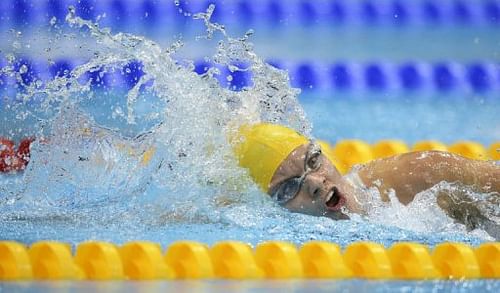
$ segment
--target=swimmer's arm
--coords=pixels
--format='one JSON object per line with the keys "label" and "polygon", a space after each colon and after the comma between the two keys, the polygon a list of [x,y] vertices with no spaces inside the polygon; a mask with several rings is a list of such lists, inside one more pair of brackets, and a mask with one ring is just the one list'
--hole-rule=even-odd
{"label": "swimmer's arm", "polygon": [[474,188],[480,192],[500,192],[500,168],[492,162],[472,160],[446,152],[430,151],[425,152],[414,152],[377,160],[371,162],[362,167],[358,173],[364,184],[368,187],[374,187],[378,188],[383,200],[389,201],[388,193],[394,190],[399,201],[405,205],[411,202],[417,193],[428,189],[442,181],[451,182],[457,182]]}

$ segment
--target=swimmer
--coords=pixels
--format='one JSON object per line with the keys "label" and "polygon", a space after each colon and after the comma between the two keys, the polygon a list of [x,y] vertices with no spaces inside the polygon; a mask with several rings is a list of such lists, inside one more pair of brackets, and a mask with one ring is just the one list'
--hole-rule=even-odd
{"label": "swimmer", "polygon": [[[380,159],[355,167],[356,170],[342,177],[333,163],[335,159],[327,145],[310,140],[294,131],[279,125],[262,123],[251,126],[243,126],[234,145],[235,152],[241,166],[247,168],[254,181],[280,205],[291,211],[318,216],[325,216],[334,219],[348,219],[349,217],[342,209],[346,209],[351,213],[366,214],[364,201],[370,198],[367,193],[370,188],[377,188],[382,201],[390,201],[389,193],[394,192],[396,197],[402,204],[407,205],[412,202],[418,193],[429,189],[443,181],[460,185],[474,191],[491,195],[491,204],[498,207],[500,203],[500,167],[493,162],[472,160],[446,152],[435,151],[413,152]],[[500,239],[500,230],[499,225],[485,217],[471,199],[467,199],[465,194],[447,194],[443,192],[436,195],[438,206],[446,212],[450,217],[472,229],[478,227],[482,228],[496,239]]]}

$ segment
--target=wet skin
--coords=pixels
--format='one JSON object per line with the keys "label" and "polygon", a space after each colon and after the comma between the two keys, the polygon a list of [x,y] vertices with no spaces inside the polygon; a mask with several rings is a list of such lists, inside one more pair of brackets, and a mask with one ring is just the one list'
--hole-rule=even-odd
{"label": "wet skin", "polygon": [[[491,162],[471,160],[445,152],[428,151],[409,153],[373,161],[359,168],[358,174],[363,184],[367,187],[374,187],[378,189],[384,202],[389,200],[388,193],[394,190],[399,201],[405,205],[411,202],[418,193],[428,189],[442,181],[459,183],[473,188],[479,192],[493,193],[500,198],[500,167]],[[363,191],[349,184],[325,156],[321,154],[319,158],[321,165],[318,169],[308,174],[305,178],[298,194],[283,206],[291,211],[320,216],[326,216],[335,219],[349,219],[340,209],[344,206],[351,212],[364,214],[362,206],[358,201],[364,198]],[[269,190],[271,191],[289,178],[301,176],[304,172],[304,162],[307,150],[307,145],[303,145],[294,150],[277,169],[270,183]],[[449,214],[456,212],[446,199],[446,195],[437,195],[437,204]],[[464,221],[456,218],[458,222]]]}
{"label": "wet skin", "polygon": [[376,187],[379,191],[383,201],[389,201],[388,193],[393,190],[400,202],[406,205],[412,201],[417,193],[426,190],[443,181],[451,183],[458,183],[464,186],[468,186],[477,192],[488,193],[496,193],[500,196],[500,166],[491,161],[472,160],[451,153],[438,151],[425,151],[408,153],[372,161],[361,168],[358,173],[364,184],[368,187]]}

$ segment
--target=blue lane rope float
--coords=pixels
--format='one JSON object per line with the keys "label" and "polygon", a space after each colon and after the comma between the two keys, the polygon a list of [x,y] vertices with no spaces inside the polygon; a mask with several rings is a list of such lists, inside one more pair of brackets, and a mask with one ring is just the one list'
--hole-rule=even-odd
{"label": "blue lane rope float", "polygon": [[445,93],[456,90],[482,93],[498,89],[500,71],[497,64],[484,62],[477,62],[466,64],[461,64],[450,62],[438,62],[433,64],[409,61],[398,64],[383,62],[375,62],[362,64],[350,63],[319,64],[315,66],[310,64],[289,64],[285,67],[289,72],[292,85],[306,90],[313,89],[353,90],[386,91],[395,90],[410,91],[436,91]]}
{"label": "blue lane rope float", "polygon": [[[283,62],[279,60],[269,60],[269,65],[288,71],[292,85],[305,91],[323,90],[346,91],[360,91],[387,92],[392,91],[415,92],[433,92],[448,93],[458,91],[476,93],[493,93],[500,88],[500,65],[490,62],[476,62],[465,64],[450,62],[442,62],[430,63],[411,61],[396,64],[388,62],[349,63],[340,61],[330,64],[304,61],[292,62]],[[0,72],[0,90],[17,83],[21,88],[32,83],[37,80],[46,81],[54,77],[68,76],[72,69],[84,61],[65,58],[57,59],[50,66],[45,62],[24,57],[20,57],[12,64],[15,71],[19,73],[20,79]],[[144,73],[140,62],[131,62],[119,70],[112,73],[103,73],[101,68],[87,73],[84,80],[91,80],[92,86],[103,87],[126,87],[130,88],[135,85]],[[215,77],[220,81],[221,85],[237,91],[251,85],[251,72],[247,70],[247,65],[243,63],[235,64],[240,70],[231,72],[226,66],[215,66],[221,73]],[[204,74],[213,64],[201,59],[194,62],[196,74]],[[0,64],[3,68],[8,64],[0,59]]]}
{"label": "blue lane rope float", "polygon": [[324,24],[329,25],[394,25],[398,26],[419,25],[500,25],[500,0],[469,1],[459,0],[436,1],[424,0],[408,1],[396,0],[362,1],[332,0],[314,1],[296,0],[292,1],[258,0],[223,1],[219,0],[197,1],[179,1],[179,6],[175,6],[174,1],[166,0],[155,1],[149,0],[110,0],[106,1],[86,0],[44,0],[40,1],[18,0],[7,0],[0,3],[0,25],[8,24],[18,27],[24,27],[36,25],[46,25],[53,16],[63,22],[68,5],[74,5],[78,15],[86,19],[94,19],[99,15],[107,14],[104,23],[114,28],[135,27],[139,24],[144,24],[148,28],[155,29],[154,25],[165,23],[184,23],[192,13],[204,10],[211,4],[217,4],[212,20],[225,23],[261,24],[275,26],[295,24],[302,25]]}

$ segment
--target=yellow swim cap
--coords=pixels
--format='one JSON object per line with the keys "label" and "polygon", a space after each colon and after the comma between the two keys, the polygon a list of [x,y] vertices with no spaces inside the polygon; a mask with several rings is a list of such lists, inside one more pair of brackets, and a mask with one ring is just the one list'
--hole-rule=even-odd
{"label": "yellow swim cap", "polygon": [[275,172],[279,166],[288,156],[293,150],[309,141],[306,137],[293,130],[283,126],[266,123],[260,123],[253,125],[244,125],[239,130],[237,138],[234,142],[233,148],[241,166],[247,168],[255,182],[266,192],[268,193],[269,185]]}

